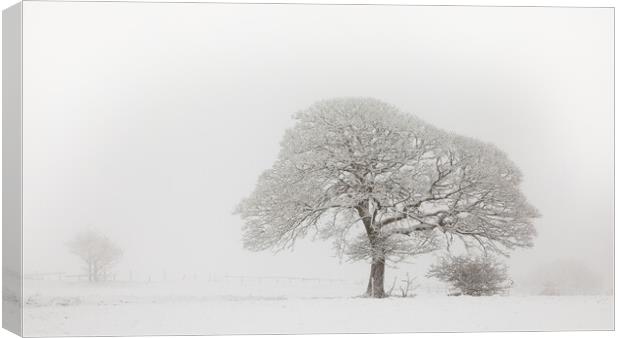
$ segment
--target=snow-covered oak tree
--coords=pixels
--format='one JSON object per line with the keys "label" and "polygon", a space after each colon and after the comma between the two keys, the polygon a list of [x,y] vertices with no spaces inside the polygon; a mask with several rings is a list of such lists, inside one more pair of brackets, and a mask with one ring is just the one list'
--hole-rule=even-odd
{"label": "snow-covered oak tree", "polygon": [[333,239],[338,252],[356,260],[369,260],[371,265],[367,296],[384,297],[384,274],[386,261],[397,261],[436,249],[458,238],[467,246],[504,253],[508,249],[531,246],[534,235],[533,218],[537,217],[537,211],[528,203],[519,189],[521,174],[505,154],[492,145],[442,131],[379,100],[368,98],[344,98],[321,101],[295,115],[296,125],[285,134],[277,162],[260,176],[252,194],[241,202],[237,211],[244,220],[243,238],[245,247],[251,250],[280,249],[292,246],[297,238],[312,232],[324,239]]}

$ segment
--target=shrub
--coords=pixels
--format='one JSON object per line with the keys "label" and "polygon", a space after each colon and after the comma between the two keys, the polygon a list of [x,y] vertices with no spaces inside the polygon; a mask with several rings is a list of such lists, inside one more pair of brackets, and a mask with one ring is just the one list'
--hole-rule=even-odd
{"label": "shrub", "polygon": [[426,276],[436,278],[451,285],[456,292],[450,293],[454,295],[487,296],[498,294],[505,294],[512,285],[512,281],[508,278],[507,267],[490,256],[461,256],[457,257],[444,257],[436,264],[433,265]]}

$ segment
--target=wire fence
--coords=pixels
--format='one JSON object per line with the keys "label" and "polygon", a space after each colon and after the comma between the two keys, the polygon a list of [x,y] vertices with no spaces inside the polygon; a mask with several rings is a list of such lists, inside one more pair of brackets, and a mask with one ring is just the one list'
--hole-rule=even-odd
{"label": "wire fence", "polygon": [[[135,273],[130,271],[125,273],[104,273],[98,276],[98,281],[105,282],[117,281],[118,282],[160,282],[183,281],[219,282],[248,283],[273,283],[277,284],[296,283],[314,283],[318,284],[349,283],[356,283],[360,282],[344,279],[286,276],[261,276],[239,275],[206,274],[192,273],[185,273],[169,274],[164,271],[159,273]],[[29,280],[68,281],[89,281],[89,274],[81,274],[61,272],[46,272],[44,273],[32,273],[24,274],[24,279]]]}

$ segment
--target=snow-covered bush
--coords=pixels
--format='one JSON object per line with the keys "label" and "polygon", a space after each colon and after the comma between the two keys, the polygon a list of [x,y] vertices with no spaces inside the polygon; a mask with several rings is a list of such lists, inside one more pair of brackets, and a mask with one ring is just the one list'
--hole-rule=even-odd
{"label": "snow-covered bush", "polygon": [[496,261],[492,256],[460,256],[456,257],[444,257],[437,263],[431,266],[427,276],[435,278],[448,283],[453,287],[455,292],[451,295],[488,296],[498,294],[504,294],[511,287],[512,283],[507,274],[507,268],[503,263]]}

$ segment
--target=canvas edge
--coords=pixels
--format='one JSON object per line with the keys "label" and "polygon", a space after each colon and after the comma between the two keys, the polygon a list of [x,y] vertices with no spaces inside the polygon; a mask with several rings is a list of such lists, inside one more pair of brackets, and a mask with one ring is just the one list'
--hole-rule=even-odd
{"label": "canvas edge", "polygon": [[2,16],[2,143],[2,205],[3,211],[2,220],[3,224],[2,229],[2,298],[2,324],[3,328],[18,335],[23,335],[23,279],[22,260],[23,256],[22,229],[22,31],[23,3],[19,2],[3,11]]}

